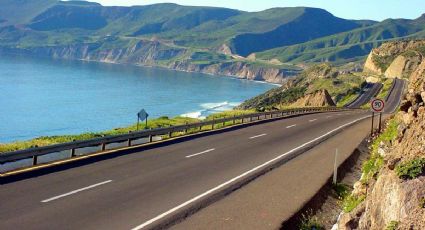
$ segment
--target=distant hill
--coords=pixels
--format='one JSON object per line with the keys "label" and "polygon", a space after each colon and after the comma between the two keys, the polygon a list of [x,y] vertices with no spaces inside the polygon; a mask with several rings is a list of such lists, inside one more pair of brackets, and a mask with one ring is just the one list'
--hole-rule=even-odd
{"label": "distant hill", "polygon": [[347,60],[359,58],[363,58],[368,55],[372,48],[377,47],[383,43],[394,39],[415,38],[423,38],[425,34],[425,27],[424,18],[423,16],[415,20],[397,19],[389,19],[379,23],[374,24],[370,26],[359,28],[345,32],[324,37],[300,44],[292,45],[270,50],[256,54],[257,58],[264,59],[272,59],[276,58],[283,62],[299,62],[312,61],[314,62]]}
{"label": "distant hill", "polygon": [[32,20],[35,17],[50,7],[58,3],[60,0],[0,0],[0,23],[11,25],[20,24],[25,24]]}
{"label": "distant hill", "polygon": [[[188,71],[203,71],[209,73],[225,73],[231,75],[236,72],[252,76],[252,69],[243,70],[247,65],[255,69],[256,74],[253,78],[263,79],[261,74],[267,72],[269,76],[282,76],[284,71],[294,69],[294,65],[310,62],[328,61],[338,63],[363,60],[371,49],[386,41],[410,38],[425,38],[425,15],[415,20],[391,19],[380,22],[369,20],[348,20],[336,17],[323,9],[303,7],[274,8],[258,12],[246,12],[227,8],[184,6],[170,3],[128,7],[108,6],[82,1],[34,0],[0,0],[0,52],[10,52],[49,56],[57,58],[83,59],[121,63],[135,63],[139,65],[151,65]],[[275,78],[274,82],[281,81]]]}

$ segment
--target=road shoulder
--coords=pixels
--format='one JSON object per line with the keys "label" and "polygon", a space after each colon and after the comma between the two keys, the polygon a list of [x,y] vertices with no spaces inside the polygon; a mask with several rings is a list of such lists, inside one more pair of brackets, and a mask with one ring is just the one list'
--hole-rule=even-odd
{"label": "road shoulder", "polygon": [[368,119],[348,128],[339,134],[329,139],[303,154],[253,181],[247,185],[189,217],[180,223],[172,227],[172,229],[277,229],[281,227],[282,222],[289,219],[301,209],[327,182],[333,172],[334,154],[336,147],[339,151],[339,164],[342,164],[351,154],[368,134],[369,128],[369,119]]}

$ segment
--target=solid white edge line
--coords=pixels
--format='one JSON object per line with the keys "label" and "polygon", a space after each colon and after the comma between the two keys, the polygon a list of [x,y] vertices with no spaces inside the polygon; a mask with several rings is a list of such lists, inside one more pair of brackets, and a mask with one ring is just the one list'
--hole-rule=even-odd
{"label": "solid white edge line", "polygon": [[211,149],[209,149],[202,152],[186,156],[186,158],[190,158],[196,156],[210,152],[216,150],[213,148]]}
{"label": "solid white edge line", "polygon": [[60,195],[47,199],[40,201],[43,203],[45,203],[62,198],[79,192],[94,188],[98,186],[99,186],[112,182],[112,180],[109,180],[102,182],[85,187],[80,189],[74,190],[70,192]]}
{"label": "solid white edge line", "polygon": [[285,127],[288,129],[296,126],[296,124],[292,125]]}
{"label": "solid white edge line", "polygon": [[132,228],[132,230],[139,230],[153,223],[174,212],[200,199],[226,186],[244,177],[249,174],[278,160],[285,156],[294,152],[308,145],[341,129],[362,120],[371,116],[370,115],[355,120],[340,126],[318,137],[299,146],[281,155],[262,164],[252,169],[221,184],[195,197],[157,216],[151,219],[136,227]]}
{"label": "solid white edge line", "polygon": [[250,137],[249,139],[253,139],[267,135],[265,132],[264,134],[262,134]]}
{"label": "solid white edge line", "polygon": [[311,119],[313,120],[309,120],[309,122],[313,122],[317,120],[318,119]]}

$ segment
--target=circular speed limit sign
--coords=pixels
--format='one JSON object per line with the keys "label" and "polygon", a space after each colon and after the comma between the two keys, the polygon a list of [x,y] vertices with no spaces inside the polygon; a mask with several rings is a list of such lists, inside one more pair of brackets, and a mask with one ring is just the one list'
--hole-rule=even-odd
{"label": "circular speed limit sign", "polygon": [[381,99],[375,99],[371,101],[371,107],[374,112],[382,112],[385,106],[385,104],[383,100]]}

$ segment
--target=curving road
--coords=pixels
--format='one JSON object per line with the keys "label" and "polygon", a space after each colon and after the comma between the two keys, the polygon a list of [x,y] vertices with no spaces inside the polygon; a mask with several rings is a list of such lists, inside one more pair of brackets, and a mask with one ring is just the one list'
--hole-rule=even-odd
{"label": "curving road", "polygon": [[376,96],[379,92],[381,89],[383,85],[380,83],[368,83],[362,90],[361,94],[352,102],[351,102],[343,107],[350,108],[359,108],[363,105],[370,102],[372,98]]}
{"label": "curving road", "polygon": [[[0,229],[147,229],[159,226],[171,218],[178,218],[196,210],[200,207],[235,189],[270,167],[279,165],[312,147],[324,138],[341,130],[356,122],[369,116],[369,112],[360,110],[323,113],[307,115],[254,125],[217,134],[199,137],[191,140],[149,149],[126,155],[122,155],[85,165],[0,185]],[[397,107],[403,84],[397,84],[388,100],[387,108]],[[315,175],[311,175],[311,180],[315,180]],[[309,167],[307,161],[303,167]]]}

